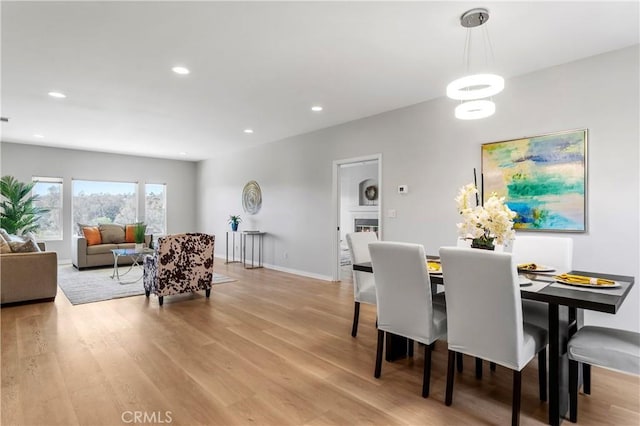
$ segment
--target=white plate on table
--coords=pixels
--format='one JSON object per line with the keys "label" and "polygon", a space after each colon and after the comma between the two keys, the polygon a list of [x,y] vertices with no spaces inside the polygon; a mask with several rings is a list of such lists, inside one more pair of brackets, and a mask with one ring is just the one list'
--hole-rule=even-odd
{"label": "white plate on table", "polygon": [[529,273],[550,272],[554,272],[555,270],[556,269],[548,266],[540,265],[536,265],[536,269],[528,269],[518,268],[518,272]]}
{"label": "white plate on table", "polygon": [[579,287],[586,287],[604,289],[618,288],[622,285],[618,282],[614,282],[614,284],[610,285],[602,285],[586,283],[576,283],[556,278],[556,282],[568,285]]}

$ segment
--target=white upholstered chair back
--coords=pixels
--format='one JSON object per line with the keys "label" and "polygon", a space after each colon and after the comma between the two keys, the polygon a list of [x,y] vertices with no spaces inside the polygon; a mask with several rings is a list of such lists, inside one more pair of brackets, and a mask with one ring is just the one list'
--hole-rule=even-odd
{"label": "white upholstered chair back", "polygon": [[[373,241],[377,241],[377,236],[375,232],[354,232],[346,235],[348,245],[352,264],[367,262],[371,261],[368,244]],[[354,301],[372,304],[376,304],[375,283],[373,274],[367,272],[357,271],[353,271],[353,279]]]}
{"label": "white upholstered chair back", "polygon": [[378,329],[400,335],[424,343],[430,344],[440,336],[434,335],[432,298],[431,293],[430,280],[426,266],[426,257],[423,245],[394,242],[373,242],[369,244],[376,285],[378,325]]}
{"label": "white upholstered chair back", "polygon": [[566,237],[534,236],[522,236],[518,235],[513,243],[512,252],[515,264],[534,263],[555,268],[557,273],[564,273],[572,270],[573,250],[573,239]]}
{"label": "white upholstered chair back", "polygon": [[440,253],[444,277],[447,308],[448,344],[450,350],[468,354],[520,371],[530,360],[536,351],[523,351],[524,337],[520,291],[515,264],[510,253],[498,253],[491,251],[477,249],[453,247],[441,247]]}

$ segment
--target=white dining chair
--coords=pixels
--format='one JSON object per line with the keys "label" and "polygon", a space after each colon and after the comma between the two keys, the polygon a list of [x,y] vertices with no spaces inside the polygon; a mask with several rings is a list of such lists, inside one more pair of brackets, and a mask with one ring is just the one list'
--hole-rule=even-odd
{"label": "white dining chair", "polygon": [[[354,314],[352,328],[352,337],[357,337],[360,307],[360,303],[376,305],[376,296],[374,275],[371,273],[353,270]],[[375,232],[354,232],[346,235],[352,265],[357,263],[370,262],[371,258],[368,246],[370,242],[377,241],[377,236]]]}
{"label": "white dining chair", "polygon": [[374,376],[379,379],[381,372],[383,347],[386,333],[391,333],[425,344],[422,397],[428,397],[429,393],[431,362],[431,344],[437,340],[446,337],[447,319],[444,307],[432,304],[431,284],[425,261],[425,253],[423,245],[395,242],[373,242],[369,244],[376,285],[378,326],[378,335],[376,361]]}
{"label": "white dining chair", "polygon": [[[578,381],[578,372],[579,364],[588,365],[595,365],[614,370],[636,375],[640,375],[640,334],[636,332],[595,326],[585,326],[580,329],[570,338],[567,349],[569,361],[569,368],[570,420],[577,423]],[[584,393],[589,394],[590,390],[585,386]]]}
{"label": "white dining chair", "polygon": [[537,353],[539,368],[540,400],[546,400],[546,354],[547,334],[544,329],[523,322],[520,290],[515,263],[510,253],[499,253],[484,250],[454,247],[441,247],[440,254],[443,268],[447,303],[448,345],[449,350],[445,404],[451,406],[453,399],[453,387],[455,354],[459,352],[489,361],[513,370],[513,387],[512,424],[519,425],[519,417],[521,393],[521,371]]}
{"label": "white dining chair", "polygon": [[[518,235],[512,244],[512,255],[516,264],[532,263],[547,266],[556,270],[552,274],[560,274],[568,272],[572,270],[573,249],[573,239],[565,237],[535,236],[524,236]],[[529,300],[523,300],[523,313],[524,321],[548,329],[548,306],[546,303]],[[566,311],[561,312],[561,321],[566,325],[568,318]],[[578,322],[582,325],[582,312],[579,312],[580,317]]]}

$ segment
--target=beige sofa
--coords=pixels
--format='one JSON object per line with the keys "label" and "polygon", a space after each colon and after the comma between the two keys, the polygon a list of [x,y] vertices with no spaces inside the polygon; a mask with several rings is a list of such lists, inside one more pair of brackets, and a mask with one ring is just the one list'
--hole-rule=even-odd
{"label": "beige sofa", "polygon": [[[0,277],[1,281],[0,292],[0,304],[29,301],[52,301],[56,298],[57,288],[57,252],[41,252],[0,254]],[[43,245],[39,244],[43,250]]]}
{"label": "beige sofa", "polygon": [[[111,250],[115,249],[134,248],[135,243],[116,243],[100,244],[88,246],[87,241],[84,237],[74,236],[72,242],[72,263],[77,269],[81,269],[89,267],[106,266],[113,266],[114,262],[114,257]],[[119,257],[118,261],[119,265],[127,265],[132,263],[133,259],[129,257]],[[151,236],[145,236],[145,245],[148,246]]]}

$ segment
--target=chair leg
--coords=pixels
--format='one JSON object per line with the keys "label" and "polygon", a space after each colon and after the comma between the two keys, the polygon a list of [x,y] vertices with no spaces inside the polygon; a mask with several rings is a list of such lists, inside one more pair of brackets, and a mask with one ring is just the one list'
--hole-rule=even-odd
{"label": "chair leg", "polygon": [[490,370],[495,372],[496,370],[496,363],[492,362],[490,362]]}
{"label": "chair leg", "polygon": [[538,362],[539,384],[539,392],[541,401],[547,401],[547,377],[546,354],[546,345],[542,350],[538,352]]}
{"label": "chair leg", "polygon": [[430,381],[431,359],[431,349],[430,345],[425,345],[424,360],[423,384],[422,395],[423,399],[429,397],[430,385]]}
{"label": "chair leg", "polygon": [[569,360],[569,420],[574,423],[578,422],[577,421],[577,411],[578,389],[578,375],[579,363],[573,360]]}
{"label": "chair leg", "polygon": [[483,371],[483,360],[480,358],[476,357],[475,360],[475,371],[476,379],[481,379],[482,377]]}
{"label": "chair leg", "polygon": [[145,296],[148,298],[150,295],[150,291],[146,290],[145,291]]}
{"label": "chair leg", "polygon": [[383,351],[385,332],[381,330],[378,330],[377,350],[376,357],[376,362],[374,374],[374,378],[379,378],[381,374],[381,370]]}
{"label": "chair leg", "polygon": [[521,371],[517,371],[513,370],[513,391],[512,414],[512,426],[518,426],[519,424],[520,413],[521,393]]}
{"label": "chair leg", "polygon": [[590,395],[591,379],[591,365],[586,363],[582,363],[583,369],[583,390],[584,394]]}
{"label": "chair leg", "polygon": [[448,407],[452,405],[453,385],[454,376],[455,372],[455,362],[456,354],[453,350],[448,350],[447,380],[446,384],[446,388],[445,403]]}
{"label": "chair leg", "polygon": [[361,303],[356,301],[354,307],[354,315],[352,329],[352,334],[351,332],[352,337],[356,337],[357,335],[359,316],[360,304]]}
{"label": "chair leg", "polygon": [[461,353],[456,353],[457,369],[460,374],[463,370],[463,354]]}
{"label": "chair leg", "polygon": [[163,296],[159,296],[158,301],[159,299],[159,305],[161,306],[163,305],[163,301],[164,297]]}
{"label": "chair leg", "polygon": [[209,288],[210,289],[206,289],[205,292],[206,298],[209,298],[211,293],[211,289]]}

